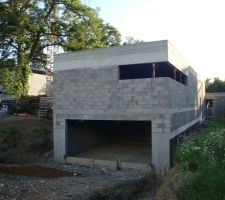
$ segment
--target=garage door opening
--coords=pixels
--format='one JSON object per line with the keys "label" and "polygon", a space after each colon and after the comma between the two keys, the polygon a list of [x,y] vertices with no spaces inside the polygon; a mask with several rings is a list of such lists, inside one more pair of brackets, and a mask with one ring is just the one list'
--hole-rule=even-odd
{"label": "garage door opening", "polygon": [[120,160],[121,162],[132,163],[151,164],[151,121],[118,121],[96,120],[87,120],[83,121],[79,120],[67,120],[67,143],[66,147],[67,157],[88,158],[99,160],[116,161]]}

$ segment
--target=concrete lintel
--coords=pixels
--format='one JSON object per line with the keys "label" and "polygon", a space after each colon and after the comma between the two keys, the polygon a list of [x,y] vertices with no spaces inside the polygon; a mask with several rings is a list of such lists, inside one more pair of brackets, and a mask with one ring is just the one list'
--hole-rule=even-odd
{"label": "concrete lintel", "polygon": [[144,109],[140,108],[136,109],[129,108],[129,110],[127,109],[96,109],[92,108],[91,110],[89,109],[80,109],[74,108],[73,110],[65,109],[54,109],[54,115],[56,116],[67,115],[80,116],[78,115],[83,116],[84,114],[90,116],[95,115],[99,115],[100,117],[110,115],[115,115],[115,117],[119,113],[122,115],[133,115],[131,114],[150,116],[155,115],[153,116],[164,115],[168,115],[176,113],[190,111],[195,110],[198,108],[188,107],[186,108],[177,108],[169,109],[171,108],[166,108],[158,109],[160,108]]}

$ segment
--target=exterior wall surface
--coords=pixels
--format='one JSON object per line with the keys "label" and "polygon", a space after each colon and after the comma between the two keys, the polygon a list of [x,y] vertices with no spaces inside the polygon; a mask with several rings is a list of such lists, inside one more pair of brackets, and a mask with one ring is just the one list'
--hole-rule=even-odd
{"label": "exterior wall surface", "polygon": [[46,95],[46,75],[40,74],[32,73],[29,78],[29,85],[28,94],[29,96],[33,96]]}
{"label": "exterior wall surface", "polygon": [[[197,123],[201,120],[201,107],[202,103],[199,103],[199,98],[204,98],[202,91],[198,83],[204,84],[198,81],[197,75],[192,68],[188,65],[170,44],[166,41],[159,41],[150,43],[103,49],[84,51],[71,54],[64,54],[56,56],[54,84],[54,154],[56,160],[63,162],[66,154],[66,120],[70,119],[85,120],[139,120],[152,122],[152,163],[155,165],[158,172],[162,169],[168,169],[170,162],[170,150],[169,141],[174,137],[191,126]],[[178,64],[175,66],[188,76],[188,84],[184,85],[168,77],[139,79],[119,80],[119,76],[118,65],[151,62],[171,62]]]}
{"label": "exterior wall surface", "polygon": [[42,74],[32,73],[29,78],[29,83],[28,96],[35,96],[46,95],[51,96],[53,95],[52,80],[52,79],[47,80],[45,74]]}

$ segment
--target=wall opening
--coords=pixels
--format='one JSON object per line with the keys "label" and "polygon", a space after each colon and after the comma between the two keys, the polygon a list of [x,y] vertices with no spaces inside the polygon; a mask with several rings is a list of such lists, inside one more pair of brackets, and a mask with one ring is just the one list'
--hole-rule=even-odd
{"label": "wall opening", "polygon": [[134,79],[153,78],[164,77],[168,77],[177,81],[185,85],[187,85],[187,77],[185,74],[169,63],[167,62],[162,62],[158,63],[144,63],[138,64],[124,65],[120,65],[119,68],[119,80]]}
{"label": "wall opening", "polygon": [[66,153],[68,157],[72,156],[82,158],[92,158],[100,160],[108,160],[115,161],[119,159],[123,162],[140,163],[151,163],[151,121],[118,121],[96,120],[87,120],[83,121],[75,120],[67,120],[67,128]]}
{"label": "wall opening", "polygon": [[208,108],[212,108],[213,106],[213,99],[206,99],[206,107]]}

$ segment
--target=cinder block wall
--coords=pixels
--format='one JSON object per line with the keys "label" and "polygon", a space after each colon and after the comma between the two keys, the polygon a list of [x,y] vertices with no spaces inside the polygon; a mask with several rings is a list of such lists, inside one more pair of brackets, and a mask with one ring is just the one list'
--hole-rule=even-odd
{"label": "cinder block wall", "polygon": [[112,66],[112,67],[96,69],[80,69],[56,72],[54,80],[55,96],[55,105],[57,109],[72,109],[77,108],[85,110],[86,109],[92,109],[101,111],[102,113],[106,112],[110,113],[110,109],[115,109],[119,112],[124,109],[143,109],[168,108],[170,103],[169,94],[170,87],[169,82],[170,82],[169,78],[145,79],[119,80],[118,73],[118,66]]}
{"label": "cinder block wall", "polygon": [[[198,121],[199,117],[196,110],[197,89],[191,85],[186,86],[169,78],[118,80],[118,69],[116,65],[105,69],[80,69],[56,72],[55,77],[55,108],[57,109],[54,120],[57,127],[62,122],[62,130],[64,133],[65,119],[72,119],[101,120],[105,119],[112,120],[152,120],[152,142],[153,153],[152,157],[154,162],[161,166],[162,165],[169,166],[169,140],[173,137],[181,132],[179,129],[184,130]],[[193,76],[193,80],[189,77],[189,82],[198,80]],[[164,152],[159,159],[160,152]]]}

